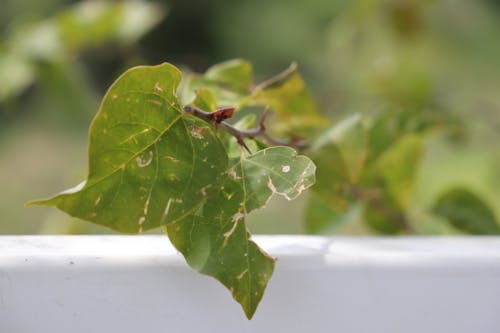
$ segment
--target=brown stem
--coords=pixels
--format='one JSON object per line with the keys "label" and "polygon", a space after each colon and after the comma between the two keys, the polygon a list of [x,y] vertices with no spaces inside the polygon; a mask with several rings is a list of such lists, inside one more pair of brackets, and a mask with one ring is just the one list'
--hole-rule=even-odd
{"label": "brown stem", "polygon": [[285,140],[281,139],[273,138],[266,133],[265,120],[268,113],[268,108],[265,109],[261,115],[258,127],[250,129],[239,129],[224,121],[214,121],[214,112],[208,112],[194,106],[188,105],[184,107],[184,111],[192,115],[209,123],[213,123],[216,128],[223,130],[235,137],[238,143],[242,146],[250,153],[252,153],[244,141],[245,138],[255,139],[256,138],[262,138],[267,143],[272,146],[287,146],[299,148],[303,148],[307,146],[305,141],[298,139]]}

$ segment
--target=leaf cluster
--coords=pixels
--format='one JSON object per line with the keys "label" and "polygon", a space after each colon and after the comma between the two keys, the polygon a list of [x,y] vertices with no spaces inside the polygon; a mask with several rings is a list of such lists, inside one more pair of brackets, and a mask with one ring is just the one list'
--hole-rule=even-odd
{"label": "leaf cluster", "polygon": [[[351,232],[372,233],[389,235],[422,233],[420,224],[411,217],[412,200],[419,169],[423,161],[426,148],[426,141],[447,129],[440,114],[435,118],[420,117],[418,113],[410,112],[390,112],[386,111],[373,115],[354,114],[334,124],[317,138],[306,153],[311,157],[317,166],[317,183],[313,188],[305,214],[307,230],[312,233],[334,233],[342,230]],[[441,222],[457,232],[469,234],[499,234],[499,226],[492,209],[476,194],[469,189],[460,186],[449,189],[438,197],[428,210],[428,214],[441,218]],[[451,120],[450,127],[455,124]]]}
{"label": "leaf cluster", "polygon": [[[256,85],[251,64],[238,58],[214,66],[202,74],[181,72],[171,64],[135,67],[127,71],[110,87],[90,128],[88,178],[81,184],[50,199],[34,201],[30,204],[55,206],[73,216],[99,224],[123,233],[138,233],[160,227],[194,270],[217,279],[230,290],[235,300],[241,304],[248,318],[252,317],[273,272],[275,261],[251,239],[245,220],[250,213],[265,206],[274,193],[291,200],[313,185],[306,213],[306,229],[312,233],[328,233],[358,223],[364,231],[385,234],[419,233],[419,228],[411,220],[408,211],[416,178],[427,139],[443,128],[442,117],[421,116],[416,112],[382,112],[375,114],[354,114],[333,124],[321,115],[295,64],[269,80]],[[432,210],[438,216],[447,219],[450,225],[463,232],[475,234],[491,234],[500,232],[498,224],[492,211],[478,196],[466,189],[452,189],[437,200]],[[270,108],[271,117],[256,124],[256,114],[244,112],[249,107]],[[303,137],[307,137],[307,146],[297,144]],[[290,146],[302,149],[301,156]]]}
{"label": "leaf cluster", "polygon": [[[297,154],[293,148],[281,146],[270,147],[247,138],[252,155],[240,147],[233,137],[218,131],[224,119],[230,117],[234,110],[227,109],[206,121],[184,110],[178,95],[183,95],[190,85],[179,88],[182,77],[181,72],[171,64],[166,63],[158,66],[139,66],[126,71],[109,89],[90,127],[89,140],[89,169],[87,179],[76,187],[46,200],[33,201],[29,204],[54,206],[73,216],[102,225],[123,233],[140,233],[160,226],[194,270],[216,278],[230,290],[235,300],[241,304],[248,318],[252,318],[273,271],[275,260],[253,242],[244,219],[253,211],[265,206],[273,194],[282,195],[291,201],[315,182],[315,166],[309,158]],[[219,106],[224,90],[198,86],[190,104],[211,111]],[[232,87],[232,82],[241,82],[241,69],[246,63],[240,62],[243,66],[235,67],[230,63],[209,72],[210,83],[223,83],[235,91],[241,86]],[[265,91],[268,101],[283,100],[282,94],[291,89],[300,94],[300,88],[276,88],[276,94]],[[252,117],[246,117],[236,124],[234,129],[251,126]],[[291,73],[290,81],[302,80],[297,73]],[[241,97],[249,101],[255,93],[253,89],[250,95]],[[263,97],[254,97],[257,103]]]}

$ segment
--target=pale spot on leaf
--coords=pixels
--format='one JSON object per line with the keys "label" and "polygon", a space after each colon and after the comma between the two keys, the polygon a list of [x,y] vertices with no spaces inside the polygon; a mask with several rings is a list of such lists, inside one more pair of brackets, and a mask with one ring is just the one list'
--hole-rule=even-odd
{"label": "pale spot on leaf", "polygon": [[238,223],[237,220],[233,225],[231,229],[225,233],[223,234],[226,240],[225,240],[226,242],[228,238],[233,234],[237,227]]}
{"label": "pale spot on leaf", "polygon": [[238,176],[234,169],[235,168],[229,168],[227,172],[228,176],[234,180],[238,180],[242,178]]}
{"label": "pale spot on leaf", "polygon": [[200,191],[202,193],[203,197],[206,197],[207,195],[207,190],[212,186],[210,183],[209,185],[202,187]]}
{"label": "pale spot on leaf", "polygon": [[143,168],[148,166],[151,164],[154,155],[152,151],[149,151],[148,153],[148,157],[144,158],[142,157],[144,156],[138,156],[136,159],[136,160],[138,167]]}
{"label": "pale spot on leaf", "polygon": [[179,177],[174,173],[169,173],[167,177],[168,177],[169,180],[174,181],[178,181],[179,179]]}
{"label": "pale spot on leaf", "polygon": [[157,91],[162,92],[163,92],[163,89],[161,87],[159,82],[156,82],[154,87]]}
{"label": "pale spot on leaf", "polygon": [[162,106],[162,103],[160,101],[151,99],[148,99],[147,102],[158,106]]}
{"label": "pale spot on leaf", "polygon": [[268,181],[267,185],[270,190],[274,193],[278,192],[277,191],[275,187],[271,178],[270,176],[268,179]]}
{"label": "pale spot on leaf", "polygon": [[84,181],[82,182],[76,186],[64,191],[60,193],[62,194],[70,194],[78,192],[83,189],[86,183],[86,181]]}
{"label": "pale spot on leaf", "polygon": [[138,221],[138,225],[140,225],[144,224],[144,223],[146,219],[146,218],[147,217],[144,216],[140,217]]}
{"label": "pale spot on leaf", "polygon": [[237,280],[241,280],[246,273],[248,272],[248,268],[247,268],[238,275],[236,277]]}
{"label": "pale spot on leaf", "polygon": [[203,133],[205,129],[205,127],[201,127],[194,125],[192,125],[191,129],[191,133],[192,137],[196,138],[197,139],[202,139],[204,138]]}
{"label": "pale spot on leaf", "polygon": [[241,213],[242,212],[238,212],[232,216],[232,222],[236,222],[244,218],[245,218],[245,214]]}
{"label": "pale spot on leaf", "polygon": [[179,160],[172,156],[170,156],[166,155],[164,158],[169,161],[173,163],[178,163],[179,161]]}
{"label": "pale spot on leaf", "polygon": [[162,226],[165,222],[171,206],[172,200],[172,198],[169,198],[166,204],[161,220],[161,221]]}
{"label": "pale spot on leaf", "polygon": [[145,216],[147,216],[150,202],[150,198],[149,196],[145,203],[143,212]]}

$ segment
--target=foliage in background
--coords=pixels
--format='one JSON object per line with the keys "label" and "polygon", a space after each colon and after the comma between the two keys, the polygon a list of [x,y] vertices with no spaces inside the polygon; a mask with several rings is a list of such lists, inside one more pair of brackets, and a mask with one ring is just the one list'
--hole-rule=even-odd
{"label": "foliage in background", "polygon": [[[84,128],[103,90],[124,67],[139,63],[158,63],[166,60],[201,70],[218,60],[242,56],[249,58],[257,70],[256,77],[274,71],[292,60],[299,62],[306,82],[312,87],[323,117],[329,118],[332,126],[357,119],[351,131],[364,133],[357,142],[350,142],[348,133],[338,142],[315,144],[315,137],[327,137],[323,129],[312,126],[305,130],[316,152],[336,150],[332,146],[352,147],[363,160],[345,175],[347,186],[334,190],[328,199],[319,187],[310,198],[301,199],[292,209],[284,209],[281,202],[271,203],[267,213],[258,211],[250,221],[250,228],[257,232],[306,232],[304,226],[299,224],[304,211],[309,232],[334,233],[368,233],[379,230],[394,233],[408,232],[443,234],[461,232],[458,228],[432,212],[440,197],[454,188],[466,188],[490,207],[496,217],[500,214],[500,158],[498,146],[500,129],[500,101],[497,93],[500,88],[499,6],[491,6],[495,1],[417,1],[413,0],[301,1],[206,1],[168,2],[170,15],[140,40],[121,47],[114,37],[100,45],[74,51],[63,48],[64,66],[55,68],[36,61],[36,83],[0,105],[0,175],[9,195],[0,199],[0,208],[8,218],[0,226],[3,233],[62,232],[106,232],[102,229],[91,229],[77,222],[57,224],[63,217],[47,210],[22,210],[22,201],[81,178],[85,171],[79,158],[85,150]],[[9,53],[6,45],[28,27],[61,15],[55,13],[66,1],[54,0],[43,2],[6,0],[0,15],[2,42],[1,54]],[[402,167],[398,177],[408,175],[409,182],[397,191],[397,179],[373,176],[386,165],[395,165],[408,148],[407,157],[417,162],[410,168]],[[376,217],[380,210],[370,213],[380,197],[391,209],[381,209],[396,222],[381,226]],[[270,119],[277,132],[288,135],[286,128],[278,129],[280,122]],[[356,156],[343,157],[343,153],[337,153],[350,163],[356,162]],[[52,222],[45,224],[31,223],[41,217]],[[311,226],[311,213],[316,213],[316,226]],[[17,81],[7,72],[4,82]],[[389,144],[400,139],[406,144]],[[396,192],[404,196],[395,201]],[[373,215],[373,223],[365,223]],[[143,23],[154,22],[146,18]]]}
{"label": "foliage in background", "polygon": [[[71,76],[75,74],[72,68],[76,54],[90,48],[109,43],[126,46],[136,43],[138,39],[159,22],[164,17],[164,9],[157,4],[133,1],[115,3],[100,1],[84,1],[56,14],[52,18],[39,22],[19,26],[0,44],[0,78],[7,78],[0,87],[0,103],[18,96],[38,79],[52,79],[48,76],[60,76],[68,82],[74,80]],[[58,89],[64,88],[64,84],[57,84]],[[75,98],[82,92],[73,92]]]}
{"label": "foliage in background", "polygon": [[[392,150],[390,141],[408,135],[408,148],[419,163],[405,171],[413,175],[413,182],[405,185],[406,199],[392,200],[393,195],[382,189],[389,180],[363,176],[356,183],[363,193],[352,193],[352,178],[348,178],[351,189],[335,189],[329,198],[312,197],[313,204],[305,208],[310,232],[329,233],[369,233],[364,220],[375,215],[364,212],[373,209],[373,201],[361,200],[352,197],[366,196],[383,198],[391,209],[382,209],[396,221],[403,222],[403,228],[376,225],[389,232],[410,229],[418,233],[432,234],[455,233],[459,231],[431,213],[433,205],[441,195],[454,187],[466,187],[477,193],[499,216],[500,152],[500,100],[497,93],[500,88],[500,45],[496,41],[500,38],[499,11],[494,1],[457,1],[377,0],[337,1],[314,0],[306,4],[298,1],[274,2],[271,6],[267,1],[237,2],[225,7],[215,21],[221,32],[217,41],[223,55],[245,52],[259,69],[271,67],[278,61],[299,60],[305,77],[318,97],[322,111],[336,123],[355,113],[361,113],[360,126],[351,130],[377,134],[379,152]],[[339,209],[338,205],[332,213],[321,202],[336,201],[339,191],[343,191],[342,202],[351,201],[352,210]],[[373,155],[353,169],[373,169],[376,163]],[[262,37],[253,44],[238,37],[254,32]],[[365,144],[359,140],[356,150],[361,153]],[[258,25],[250,23],[260,13]],[[283,39],[286,30],[294,39]],[[320,216],[331,223],[315,221]],[[402,209],[405,213],[405,222],[399,216]],[[281,17],[279,27],[274,19]],[[374,137],[368,145],[376,144]],[[321,214],[317,207],[325,207]],[[415,152],[420,144],[420,153]]]}
{"label": "foliage in background", "polygon": [[[485,11],[486,7],[463,2],[460,9],[450,3],[429,1],[354,1],[344,7],[342,15],[333,22],[330,28],[328,54],[332,60],[329,65],[337,92],[334,96],[339,98],[337,107],[344,113],[353,110],[362,114],[361,118],[348,117],[334,125],[334,129],[315,147],[313,154],[318,166],[318,182],[307,217],[311,232],[334,230],[349,221],[360,220],[373,231],[388,234],[429,232],[412,215],[416,179],[428,147],[427,143],[438,138],[452,145],[465,145],[472,135],[487,138],[492,134],[487,128],[475,129],[474,114],[477,103],[498,103],[498,95],[480,91],[486,82],[494,87],[500,87],[497,66],[500,49],[489,42],[499,37],[500,25]],[[462,224],[450,219],[454,229],[467,233],[472,232],[469,223],[478,225],[473,233],[493,233],[494,216],[487,204],[465,203],[465,198],[481,202],[477,197],[465,196],[461,200],[447,200],[448,208],[460,211],[464,203],[472,211],[479,209],[489,211],[490,220],[474,219],[474,214],[464,214]],[[461,16],[466,12],[482,20],[467,27]],[[483,122],[492,119],[492,125],[498,120],[498,109],[488,114],[481,114]],[[328,165],[337,165],[335,178],[326,170]],[[493,73],[484,74],[482,66],[490,68]],[[472,45],[482,47],[481,53],[471,49]],[[436,203],[443,200],[439,194],[435,197]],[[325,164],[321,156],[331,156]],[[435,205],[429,201],[429,208]],[[448,214],[438,214],[450,218]]]}
{"label": "foliage in background", "polygon": [[[321,233],[336,229],[340,225],[362,220],[366,232],[385,234],[419,233],[419,228],[410,221],[408,211],[426,140],[443,132],[455,130],[456,118],[439,113],[423,115],[417,110],[401,108],[397,113],[390,109],[372,114],[355,114],[329,126],[327,120],[319,117],[315,104],[308,98],[307,105],[302,99],[285,96],[309,96],[303,89],[303,82],[293,69],[278,75],[284,80],[273,85],[274,97],[279,104],[275,104],[274,99],[265,99],[262,105],[270,106],[277,116],[273,125],[287,129],[293,135],[307,129],[309,146],[302,151],[311,157],[317,166],[317,184],[312,188],[313,194],[306,209],[306,226],[311,233]],[[214,90],[218,98],[224,101],[226,105],[235,105],[241,108],[253,104],[248,102],[248,96],[259,102],[261,85],[253,86],[251,65],[248,61],[234,60],[210,67],[204,75],[193,74],[185,80],[184,87],[188,94],[196,89],[209,88]],[[490,208],[471,193],[471,203],[467,204],[466,196],[459,200],[446,200],[449,211],[467,205],[469,214],[462,214],[464,221],[457,224],[453,218],[449,221],[457,229],[467,233],[494,233],[496,229],[491,227],[497,223]],[[232,85],[224,76],[228,72],[236,80]],[[479,215],[486,215],[488,219],[473,219]],[[435,209],[439,216],[450,217],[440,211]],[[468,225],[478,225],[474,231]],[[300,84],[292,84],[299,79]]]}

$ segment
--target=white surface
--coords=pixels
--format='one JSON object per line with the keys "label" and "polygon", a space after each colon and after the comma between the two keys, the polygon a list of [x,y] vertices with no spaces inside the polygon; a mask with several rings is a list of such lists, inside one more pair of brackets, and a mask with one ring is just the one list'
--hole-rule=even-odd
{"label": "white surface", "polygon": [[116,333],[139,332],[256,332],[425,333],[500,332],[500,238],[336,238],[300,236],[255,236],[254,240],[278,259],[275,272],[253,321],[246,320],[238,304],[233,301],[228,291],[211,278],[198,275],[190,270],[165,236],[0,236],[0,333],[63,332],[79,333],[96,332]]}

